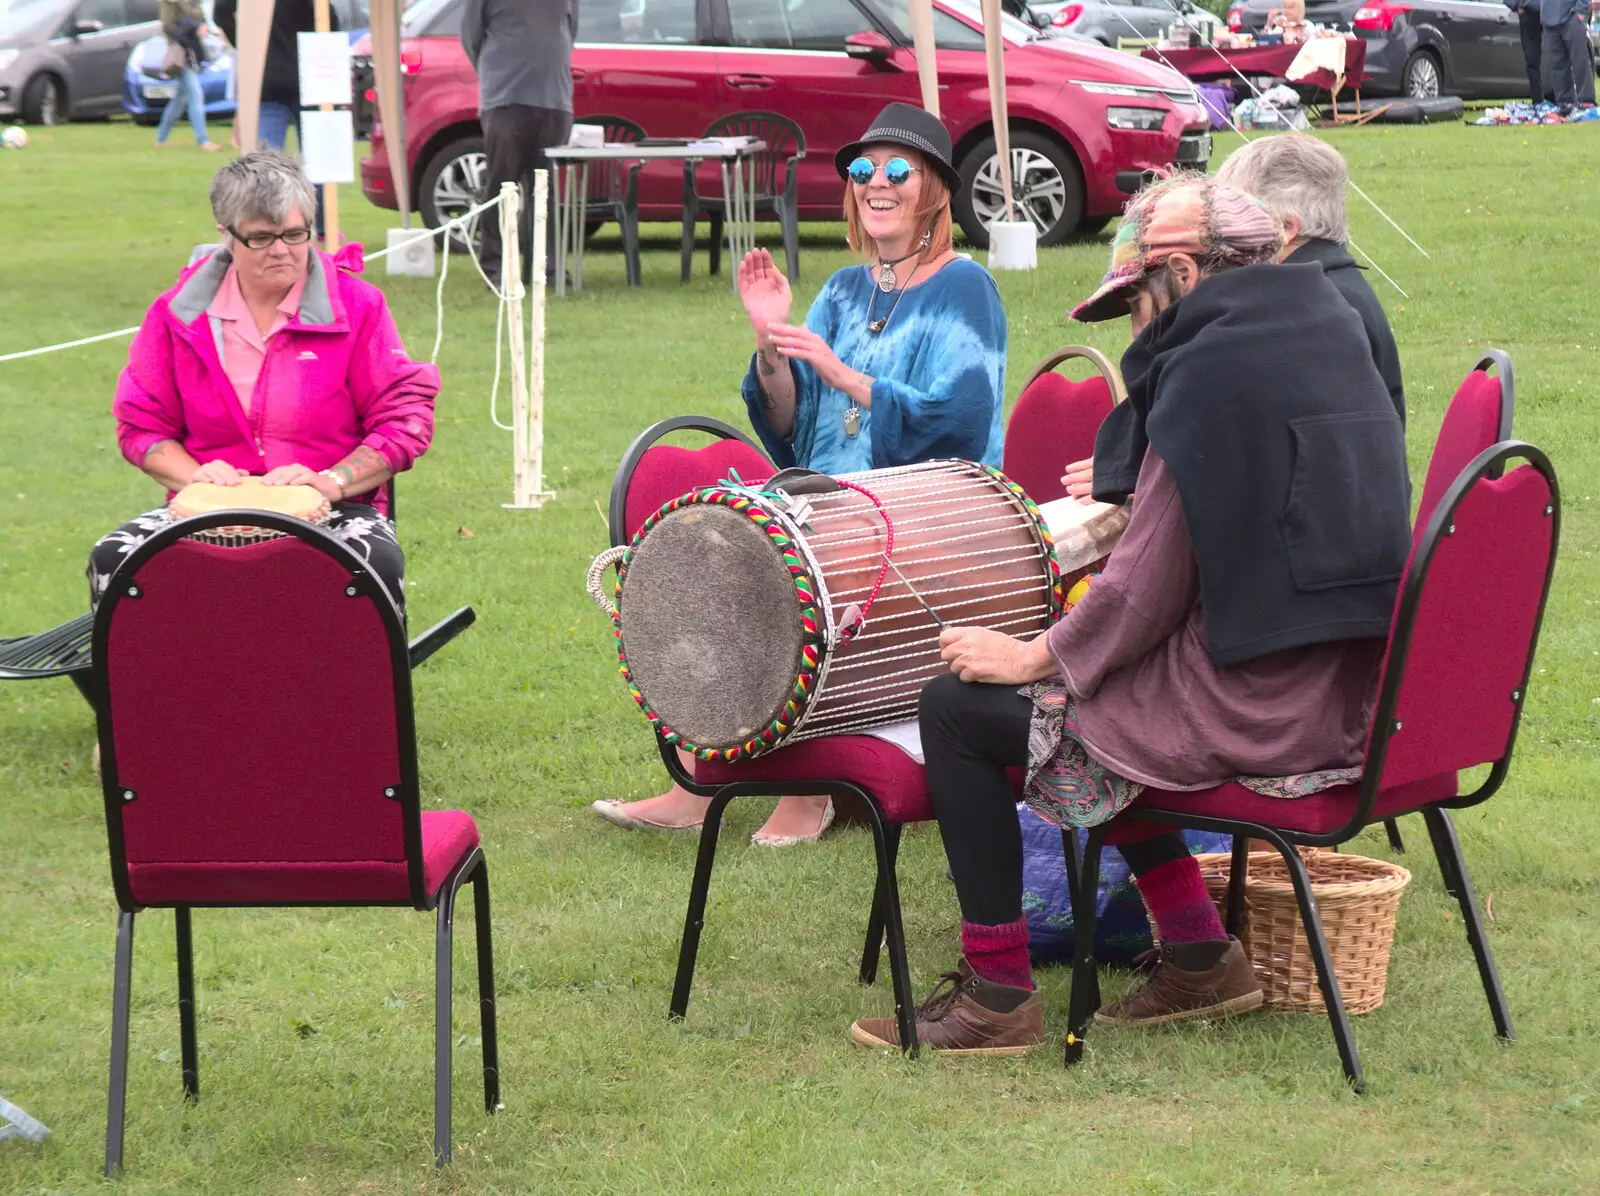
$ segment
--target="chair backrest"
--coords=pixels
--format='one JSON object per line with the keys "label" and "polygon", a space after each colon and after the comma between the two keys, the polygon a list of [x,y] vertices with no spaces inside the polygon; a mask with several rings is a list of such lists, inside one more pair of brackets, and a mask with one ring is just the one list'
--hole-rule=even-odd
{"label": "chair backrest", "polygon": [[[1122,395],[1122,385],[1116,366],[1096,350],[1073,345],[1052,354],[1037,366],[1024,385],[1006,427],[1002,470],[1040,504],[1066,496],[1060,479],[1068,463],[1093,456],[1098,427]],[[1088,360],[1097,368],[1097,375],[1076,383],[1054,371],[1063,363],[1076,359]]]}
{"label": "chair backrest", "polygon": [[[1449,487],[1482,451],[1510,438],[1514,408],[1514,379],[1510,358],[1500,350],[1491,350],[1482,357],[1465,378],[1449,404],[1431,455],[1414,528],[1414,538],[1419,538]],[[1497,376],[1489,373],[1490,368],[1497,370]]]}
{"label": "chair backrest", "polygon": [[712,123],[705,131],[705,137],[749,137],[764,141],[766,149],[755,155],[753,164],[755,198],[773,197],[781,192],[787,176],[780,174],[780,168],[794,169],[790,160],[805,155],[806,141],[800,126],[790,118],[774,112],[748,111],[727,115]]}
{"label": "chair backrest", "polygon": [[[721,420],[705,416],[681,416],[659,422],[643,432],[625,452],[614,479],[610,498],[609,525],[612,545],[628,544],[641,525],[666,503],[696,488],[713,484],[729,476],[731,468],[745,484],[767,479],[777,469],[747,435]],[[657,442],[680,430],[702,432],[718,438],[710,444],[694,450]]]}
{"label": "chair backrest", "polygon": [[[403,625],[384,589],[358,556],[334,536],[292,518],[219,511],[163,529],[127,556],[96,611],[93,676],[114,884],[123,909],[142,904],[139,874],[160,875],[161,903],[228,904],[227,895],[211,889],[219,870],[382,862],[407,864],[413,903],[423,906],[420,815],[409,665]],[[275,528],[285,536],[242,547],[224,547],[187,538],[186,532],[242,522]],[[186,891],[183,865],[194,866],[194,890]]]}
{"label": "chair backrest", "polygon": [[[1472,800],[1488,797],[1503,777],[1514,743],[1559,540],[1560,506],[1556,475],[1544,453],[1532,446],[1510,440],[1481,452],[1450,486],[1431,516],[1406,571],[1390,639],[1368,753],[1364,789],[1374,792],[1485,764],[1496,765],[1490,779]],[[1503,474],[1505,462],[1518,459],[1527,463]]]}
{"label": "chair backrest", "polygon": [[[588,196],[591,200],[614,201],[620,199],[625,175],[625,162],[613,159],[601,159],[590,163]],[[643,140],[647,135],[644,127],[624,117],[612,115],[584,116],[579,123],[602,126],[605,143],[633,143]]]}

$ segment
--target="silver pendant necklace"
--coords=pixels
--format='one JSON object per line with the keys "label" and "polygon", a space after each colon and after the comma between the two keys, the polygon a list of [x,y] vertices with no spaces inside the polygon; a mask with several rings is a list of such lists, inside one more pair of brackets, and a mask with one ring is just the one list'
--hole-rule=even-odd
{"label": "silver pendant necklace", "polygon": [[[882,263],[875,283],[878,291],[870,294],[867,327],[869,334],[880,335],[888,325],[921,265],[920,255],[929,243],[930,235],[925,232],[916,251],[894,262]],[[891,293],[897,280],[892,267],[913,257],[920,257],[907,278],[905,287],[900,290],[886,315],[881,318],[873,319],[877,293]],[[842,416],[842,426],[846,438],[853,438],[859,435],[862,421],[861,407],[853,398]],[[869,363],[872,355],[869,351],[868,357]]]}

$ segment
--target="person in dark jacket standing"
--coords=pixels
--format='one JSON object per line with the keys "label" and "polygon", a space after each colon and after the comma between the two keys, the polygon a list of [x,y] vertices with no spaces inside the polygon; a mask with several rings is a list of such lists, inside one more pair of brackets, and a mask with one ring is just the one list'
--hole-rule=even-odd
{"label": "person in dark jacket standing", "polygon": [[1285,225],[1286,253],[1282,260],[1290,264],[1320,263],[1331,282],[1361,318],[1375,364],[1403,423],[1406,417],[1400,359],[1391,327],[1376,295],[1346,248],[1349,238],[1345,202],[1350,170],[1339,152],[1312,134],[1290,133],[1253,140],[1230,154],[1217,173],[1217,181],[1260,199]]}
{"label": "person in dark jacket standing", "polygon": [[1539,0],[1540,18],[1543,30],[1543,51],[1547,61],[1555,103],[1561,106],[1594,105],[1596,99],[1595,74],[1588,55],[1587,30],[1584,18],[1589,9],[1589,0]]}
{"label": "person in dark jacket standing", "polygon": [[1539,0],[1503,0],[1506,6],[1517,15],[1519,23],[1519,33],[1530,90],[1530,102],[1535,104],[1553,100],[1553,94],[1544,81],[1541,52],[1543,35]]}
{"label": "person in dark jacket standing", "polygon": [[[264,147],[284,149],[289,127],[295,128],[298,139],[300,107],[297,34],[315,31],[315,6],[312,0],[275,0],[262,85],[258,137]],[[215,21],[232,45],[237,46],[236,23],[238,0],[216,0]],[[340,28],[337,12],[330,9],[330,29],[336,31]]]}
{"label": "person in dark jacket standing", "polygon": [[[487,159],[483,200],[498,194],[502,182],[522,184],[525,197],[530,194],[534,170],[549,168],[544,150],[566,143],[573,121],[572,49],[577,29],[577,0],[465,0],[461,18],[461,42],[479,77],[481,118]],[[482,268],[498,286],[502,251],[497,212],[490,212],[480,222]],[[531,223],[526,201],[521,224],[522,272],[525,281],[531,277]],[[554,218],[547,220],[547,276],[554,273]]]}

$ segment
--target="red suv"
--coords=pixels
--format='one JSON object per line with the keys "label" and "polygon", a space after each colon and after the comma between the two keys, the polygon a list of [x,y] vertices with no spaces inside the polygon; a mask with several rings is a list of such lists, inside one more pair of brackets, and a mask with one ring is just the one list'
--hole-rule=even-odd
{"label": "red suv", "polygon": [[[697,137],[719,118],[744,110],[774,111],[795,120],[805,136],[806,154],[797,167],[802,220],[839,220],[841,187],[832,155],[891,101],[918,102],[920,95],[905,0],[583,0],[572,68],[576,118],[622,116],[657,137]],[[1120,210],[1144,171],[1175,164],[1204,169],[1212,151],[1207,116],[1189,82],[1163,65],[1067,38],[1047,36],[1007,16],[1004,31],[1014,173],[1019,195],[1045,246],[1102,226]],[[476,76],[459,44],[460,0],[419,0],[405,12],[401,53],[414,205],[432,227],[465,209],[479,192],[483,162]],[[934,12],[943,117],[950,127],[962,183],[952,205],[966,238],[979,247],[987,245],[986,223],[1001,216],[981,22],[976,0],[938,0]],[[681,169],[658,162],[642,170],[639,197],[641,220],[681,220]],[[379,123],[361,170],[363,192],[379,207],[398,207]]]}

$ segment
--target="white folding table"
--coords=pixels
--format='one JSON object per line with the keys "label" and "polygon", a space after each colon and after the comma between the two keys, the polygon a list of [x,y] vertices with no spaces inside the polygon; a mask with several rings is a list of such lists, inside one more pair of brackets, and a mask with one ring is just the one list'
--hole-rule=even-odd
{"label": "white folding table", "polygon": [[573,291],[581,291],[590,163],[597,161],[636,162],[674,160],[690,163],[714,159],[720,162],[723,189],[728,205],[726,232],[733,269],[729,272],[737,287],[737,266],[746,251],[755,248],[755,155],[766,148],[766,142],[752,138],[719,138],[714,140],[652,141],[645,143],[607,143],[601,146],[560,146],[545,151],[555,174],[556,228],[555,292],[565,296],[569,271]]}

